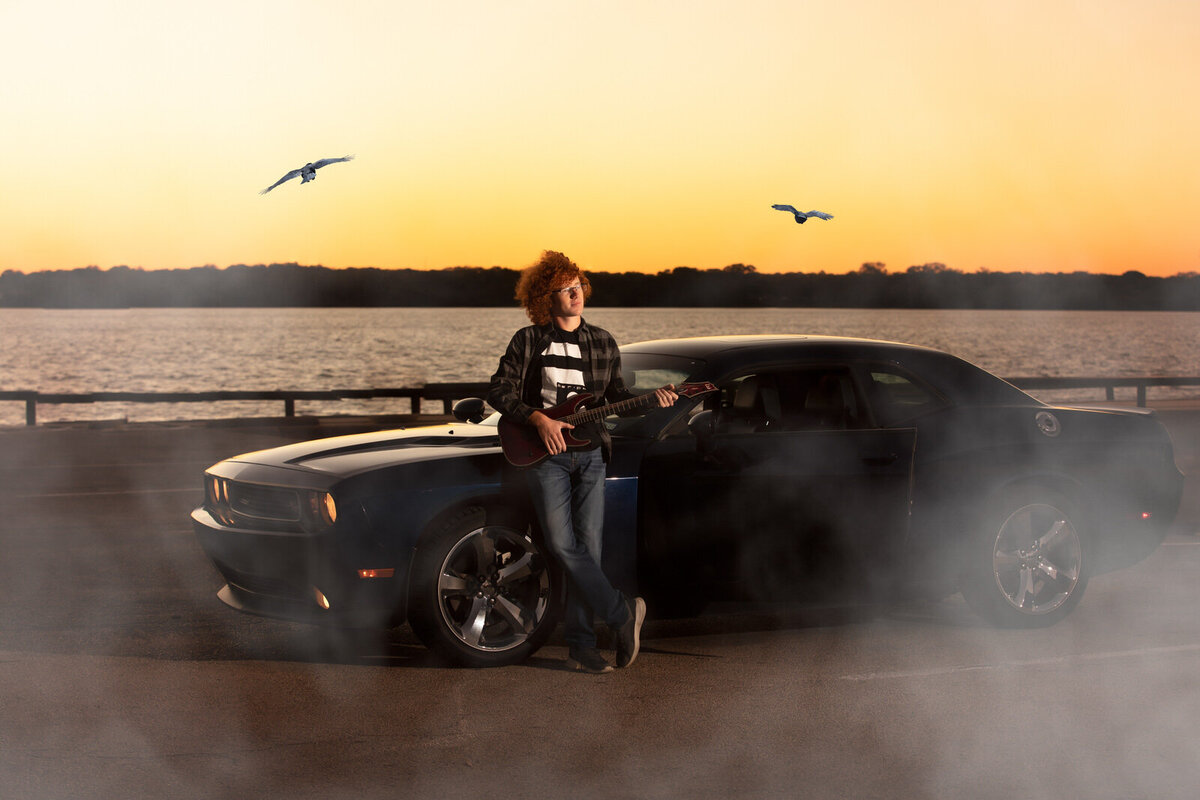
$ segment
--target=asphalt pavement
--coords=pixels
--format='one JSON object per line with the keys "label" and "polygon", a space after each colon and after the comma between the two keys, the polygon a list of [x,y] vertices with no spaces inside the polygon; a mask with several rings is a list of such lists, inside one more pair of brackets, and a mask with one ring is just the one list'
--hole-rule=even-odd
{"label": "asphalt pavement", "polygon": [[0,798],[439,797],[489,792],[508,797],[751,797],[1192,798],[1200,781],[1200,545],[1200,404],[1160,408],[1187,480],[1182,511],[1165,544],[1139,565],[1093,579],[1079,607],[1062,624],[1039,631],[999,631],[979,623],[959,597],[886,608],[801,609],[722,607],[693,620],[648,622],[642,655],[631,668],[600,677],[563,671],[564,648],[556,640],[522,665],[490,670],[451,669],[435,661],[406,630],[346,633],[238,614],[214,598],[221,581],[194,541],[187,514],[199,500],[202,468],[234,453],[378,426],[374,419],[58,425],[0,429],[0,784]]}

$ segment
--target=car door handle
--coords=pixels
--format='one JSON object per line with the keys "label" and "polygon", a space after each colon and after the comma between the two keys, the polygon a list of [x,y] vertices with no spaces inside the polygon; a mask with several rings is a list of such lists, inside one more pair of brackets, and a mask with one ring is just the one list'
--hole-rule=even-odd
{"label": "car door handle", "polygon": [[861,460],[866,464],[872,466],[886,466],[895,462],[898,458],[897,454],[893,453],[891,454],[883,455],[879,456],[865,457]]}

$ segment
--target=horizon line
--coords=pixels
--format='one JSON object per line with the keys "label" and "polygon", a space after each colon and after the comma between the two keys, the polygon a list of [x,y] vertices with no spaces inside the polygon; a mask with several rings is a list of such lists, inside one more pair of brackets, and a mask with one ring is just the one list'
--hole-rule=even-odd
{"label": "horizon line", "polygon": [[[834,276],[875,274],[882,275],[900,275],[923,269],[951,274],[972,275],[1000,274],[1005,275],[1074,275],[1128,277],[1138,276],[1157,279],[1200,277],[1200,270],[1182,270],[1170,275],[1152,275],[1133,268],[1120,272],[1095,272],[1088,270],[1057,271],[1021,269],[997,269],[981,267],[968,271],[935,261],[912,265],[900,270],[889,270],[885,262],[867,261],[854,269],[843,272],[832,272],[825,270],[800,269],[773,271],[759,271],[756,265],[736,262],[720,267],[694,267],[684,264],[661,268],[656,271],[628,269],[579,268],[585,273],[659,275],[682,269],[700,272],[721,272],[739,267],[750,273],[761,275],[788,275],[801,274]],[[62,273],[94,270],[102,272],[121,270],[148,272],[165,272],[210,269],[221,271],[236,268],[298,267],[302,269],[355,270],[438,272],[459,269],[498,269],[519,272],[526,266],[482,265],[463,264],[432,267],[394,266],[390,267],[356,265],[334,266],[288,261],[250,264],[242,262],[219,266],[208,264],[179,267],[150,267],[120,264],[103,267],[93,264],[84,266],[48,268],[25,270],[14,267],[5,267],[0,273],[15,273],[27,276],[42,273]],[[864,270],[868,267],[879,267],[877,272]]]}

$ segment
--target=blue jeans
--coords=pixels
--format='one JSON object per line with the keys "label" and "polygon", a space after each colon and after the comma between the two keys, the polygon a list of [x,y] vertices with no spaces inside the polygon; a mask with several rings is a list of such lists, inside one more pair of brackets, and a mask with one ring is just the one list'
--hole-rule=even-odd
{"label": "blue jeans", "polygon": [[626,622],[629,612],[624,596],[613,587],[601,568],[605,468],[600,449],[572,450],[549,457],[527,471],[531,497],[548,546],[557,558],[568,578],[564,638],[571,647],[595,647],[594,617],[598,616],[609,625],[618,626]]}

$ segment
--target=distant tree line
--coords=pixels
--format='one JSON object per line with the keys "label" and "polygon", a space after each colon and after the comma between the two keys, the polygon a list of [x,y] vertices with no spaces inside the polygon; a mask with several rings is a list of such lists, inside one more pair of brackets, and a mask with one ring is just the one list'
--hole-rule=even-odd
{"label": "distant tree line", "polygon": [[[616,307],[808,307],[962,309],[1140,310],[1200,310],[1200,274],[1193,272],[1155,278],[1133,270],[1120,275],[1082,273],[963,272],[935,263],[913,266],[902,272],[889,272],[883,263],[865,263],[855,272],[842,274],[798,272],[765,274],[744,263],[707,271],[683,266],[654,273],[624,272],[588,272],[594,291],[590,305]],[[122,266],[34,272],[6,271],[0,275],[0,308],[239,307],[479,307],[512,305],[518,270],[499,267],[455,267],[433,270],[358,268],[339,269],[289,264],[150,270]]]}

